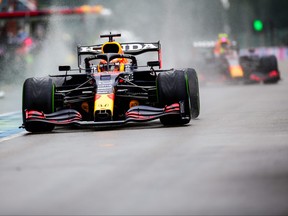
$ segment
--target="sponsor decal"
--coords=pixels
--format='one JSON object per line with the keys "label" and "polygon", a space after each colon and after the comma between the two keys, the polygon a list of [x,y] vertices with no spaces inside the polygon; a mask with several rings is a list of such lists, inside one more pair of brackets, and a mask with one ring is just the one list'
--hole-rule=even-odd
{"label": "sponsor decal", "polygon": [[98,104],[98,108],[107,108],[111,105],[107,103],[105,104]]}
{"label": "sponsor decal", "polygon": [[152,43],[136,43],[134,44],[125,44],[121,45],[124,52],[127,51],[137,51],[151,49],[157,49],[158,47],[158,46]]}
{"label": "sponsor decal", "polygon": [[[159,47],[158,43],[123,43],[122,45],[121,43],[122,50],[125,52],[130,51],[135,52],[143,50],[158,49]],[[79,47],[79,51],[80,53],[85,52],[93,52],[100,53],[102,45],[96,45],[94,46],[83,46]]]}
{"label": "sponsor decal", "polygon": [[85,52],[93,52],[100,53],[101,51],[101,45],[98,45],[94,46],[87,46],[79,47],[79,51],[80,53]]}

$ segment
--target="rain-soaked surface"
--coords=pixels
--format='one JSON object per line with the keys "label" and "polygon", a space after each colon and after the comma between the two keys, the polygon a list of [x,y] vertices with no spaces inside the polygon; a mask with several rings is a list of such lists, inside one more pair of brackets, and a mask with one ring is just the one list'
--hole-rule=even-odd
{"label": "rain-soaked surface", "polygon": [[[46,34],[31,64],[11,70],[11,65],[5,64],[5,75],[1,69],[0,108],[0,214],[7,215],[165,215],[287,215],[288,147],[288,119],[287,78],[288,64],[285,55],[277,56],[282,79],[279,83],[268,85],[261,84],[247,85],[241,83],[227,83],[220,79],[209,82],[203,81],[196,59],[200,57],[193,48],[194,41],[209,41],[217,39],[218,33],[234,28],[235,22],[227,22],[227,10],[236,10],[233,1],[166,0],[120,1],[110,1],[104,0],[78,3],[102,4],[105,9],[102,15],[52,17],[48,22]],[[161,41],[164,68],[194,67],[199,75],[201,109],[199,118],[182,127],[164,127],[157,121],[110,129],[95,129],[57,128],[52,133],[42,134],[31,134],[20,128],[22,124],[22,85],[26,77],[59,74],[57,65],[66,65],[77,66],[76,49],[77,44],[85,45],[102,43],[106,40],[98,38],[101,33],[122,33],[121,42],[154,42]],[[247,48],[255,42],[266,41],[261,36],[255,38],[249,27],[244,27],[249,30],[230,34],[233,40],[238,40],[239,48]],[[252,19],[254,11],[245,0],[239,6],[239,13],[245,11],[247,16],[243,17],[242,22]],[[76,1],[71,1],[73,5],[77,5]],[[270,5],[269,0],[264,3]],[[275,52],[280,50],[276,47]]]}

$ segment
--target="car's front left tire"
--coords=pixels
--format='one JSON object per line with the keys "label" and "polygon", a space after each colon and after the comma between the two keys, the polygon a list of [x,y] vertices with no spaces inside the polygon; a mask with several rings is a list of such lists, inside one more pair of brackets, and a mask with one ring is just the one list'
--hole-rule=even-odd
{"label": "car's front left tire", "polygon": [[54,86],[51,78],[47,77],[40,78],[29,78],[25,80],[23,87],[22,104],[22,108],[23,124],[25,129],[30,132],[49,132],[54,129],[55,125],[43,122],[30,122],[26,121],[26,113],[25,115],[26,110],[33,110],[42,112],[46,114],[52,113],[54,110]]}

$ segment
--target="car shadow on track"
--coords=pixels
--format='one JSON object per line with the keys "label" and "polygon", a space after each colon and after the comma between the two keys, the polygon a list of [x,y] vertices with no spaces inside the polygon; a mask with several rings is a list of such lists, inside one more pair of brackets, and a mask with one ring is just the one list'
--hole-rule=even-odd
{"label": "car shadow on track", "polygon": [[47,134],[68,133],[77,133],[103,131],[125,130],[137,130],[152,129],[171,128],[188,127],[192,126],[191,121],[190,123],[186,125],[169,126],[165,126],[158,120],[154,120],[156,121],[146,122],[128,123],[124,125],[118,126],[105,126],[89,127],[69,126],[56,126],[54,130],[52,132],[32,133],[27,132],[29,133],[24,134],[24,136],[36,135],[43,134]]}

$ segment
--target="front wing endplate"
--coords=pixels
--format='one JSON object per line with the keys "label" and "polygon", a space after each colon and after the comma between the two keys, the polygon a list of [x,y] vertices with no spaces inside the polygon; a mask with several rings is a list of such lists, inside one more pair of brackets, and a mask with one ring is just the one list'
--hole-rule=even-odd
{"label": "front wing endplate", "polygon": [[181,101],[180,103],[175,103],[169,106],[165,106],[164,108],[157,108],[148,106],[138,105],[140,106],[135,106],[131,108],[126,112],[124,120],[112,121],[83,121],[81,115],[78,111],[71,109],[66,109],[54,112],[50,114],[45,114],[45,113],[33,110],[25,110],[25,118],[26,122],[43,122],[58,125],[66,125],[89,126],[108,126],[108,125],[112,126],[121,125],[125,124],[129,122],[142,122],[151,121],[167,115],[184,114],[183,106],[180,106]]}

